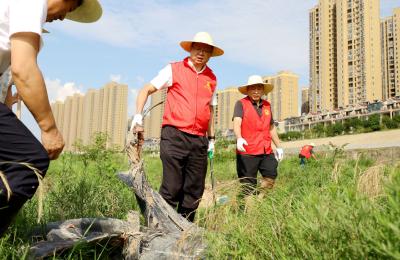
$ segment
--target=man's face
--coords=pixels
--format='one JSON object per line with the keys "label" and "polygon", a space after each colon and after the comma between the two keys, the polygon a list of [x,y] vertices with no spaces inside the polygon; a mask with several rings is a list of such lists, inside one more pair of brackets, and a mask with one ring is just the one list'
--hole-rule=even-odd
{"label": "man's face", "polygon": [[48,0],[48,10],[47,15],[46,22],[51,22],[55,20],[64,20],[65,17],[68,12],[71,12],[75,10],[78,6],[79,1],[77,0]]}
{"label": "man's face", "polygon": [[255,101],[259,101],[264,93],[264,86],[260,84],[258,85],[252,85],[247,87],[247,93],[250,98]]}
{"label": "man's face", "polygon": [[193,43],[192,46],[190,53],[190,57],[194,65],[203,66],[207,63],[211,56],[213,49],[213,47],[209,45],[202,43]]}

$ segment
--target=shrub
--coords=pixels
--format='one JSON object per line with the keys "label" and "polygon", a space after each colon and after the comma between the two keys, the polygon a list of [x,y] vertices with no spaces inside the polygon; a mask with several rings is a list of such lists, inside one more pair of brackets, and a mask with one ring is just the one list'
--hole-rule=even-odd
{"label": "shrub", "polygon": [[394,129],[398,128],[399,123],[393,120],[389,117],[388,116],[384,116],[382,120],[382,124],[388,129]]}
{"label": "shrub", "polygon": [[296,131],[289,131],[289,132],[282,134],[279,135],[279,138],[284,141],[291,141],[298,140],[302,138],[302,132]]}
{"label": "shrub", "polygon": [[394,118],[392,120],[396,122],[398,124],[400,124],[400,115],[396,115],[392,117]]}
{"label": "shrub", "polygon": [[354,132],[359,132],[360,130],[363,126],[362,120],[361,120],[358,118],[352,118],[350,119],[346,119],[343,125],[344,127],[344,131],[347,133]]}
{"label": "shrub", "polygon": [[312,129],[312,131],[316,137],[323,137],[325,133],[325,128],[323,123],[319,123],[315,125]]}
{"label": "shrub", "polygon": [[344,128],[343,124],[338,122],[330,125],[326,127],[326,132],[327,136],[331,137],[334,136],[340,135],[344,132]]}
{"label": "shrub", "polygon": [[376,114],[375,114],[368,117],[368,120],[364,120],[363,123],[364,128],[369,129],[372,131],[377,131],[381,129],[380,120],[380,115]]}

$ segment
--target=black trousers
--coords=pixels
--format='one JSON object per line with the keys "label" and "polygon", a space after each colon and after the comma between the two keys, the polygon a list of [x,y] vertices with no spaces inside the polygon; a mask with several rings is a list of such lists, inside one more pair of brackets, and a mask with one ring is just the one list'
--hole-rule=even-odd
{"label": "black trousers", "polygon": [[31,169],[23,165],[17,164],[19,162],[29,163],[40,171],[44,177],[49,165],[48,154],[42,145],[8,107],[0,102],[0,170],[5,176],[7,182],[12,192],[11,198],[8,200],[6,187],[0,178],[0,237],[6,231],[11,222],[25,202],[33,196],[38,186],[38,182],[37,177]]}
{"label": "black trousers", "polygon": [[190,220],[193,220],[195,211],[198,207],[199,203],[204,191],[206,173],[207,171],[207,155],[208,141],[205,136],[198,136],[185,133],[171,126],[164,126],[161,132],[160,156],[163,166],[163,177],[160,192],[161,196],[174,208],[178,207],[177,211]]}
{"label": "black trousers", "polygon": [[275,154],[250,155],[242,154],[237,154],[237,173],[241,183],[243,184],[243,191],[246,195],[250,194],[254,192],[257,184],[257,174],[259,170],[263,177],[267,177],[272,179],[276,179],[278,173],[277,172],[278,163],[274,155]]}

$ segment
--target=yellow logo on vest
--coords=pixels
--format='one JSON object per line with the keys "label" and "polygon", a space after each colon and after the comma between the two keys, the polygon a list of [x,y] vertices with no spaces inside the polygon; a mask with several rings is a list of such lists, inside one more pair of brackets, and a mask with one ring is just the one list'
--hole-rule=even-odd
{"label": "yellow logo on vest", "polygon": [[265,116],[269,116],[270,113],[268,109],[266,109],[264,110]]}
{"label": "yellow logo on vest", "polygon": [[214,92],[212,90],[213,84],[211,82],[207,82],[207,84],[203,86],[208,90],[209,90],[210,93]]}

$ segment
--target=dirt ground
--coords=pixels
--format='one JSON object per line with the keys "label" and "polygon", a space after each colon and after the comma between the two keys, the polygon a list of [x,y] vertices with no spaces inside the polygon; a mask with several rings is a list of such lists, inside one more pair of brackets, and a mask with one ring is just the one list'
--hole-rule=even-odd
{"label": "dirt ground", "polygon": [[290,154],[300,152],[301,147],[312,142],[316,145],[315,151],[326,149],[330,142],[337,146],[341,146],[347,144],[344,150],[365,149],[379,148],[392,147],[400,147],[400,129],[396,129],[398,130],[382,131],[369,133],[350,135],[341,136],[325,138],[313,139],[302,140],[298,141],[284,142],[281,144],[285,151],[285,152]]}

